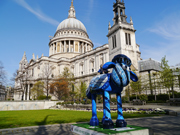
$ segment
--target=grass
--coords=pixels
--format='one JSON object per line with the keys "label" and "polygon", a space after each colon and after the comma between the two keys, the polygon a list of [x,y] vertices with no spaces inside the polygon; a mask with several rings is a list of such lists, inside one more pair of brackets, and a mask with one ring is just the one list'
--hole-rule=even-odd
{"label": "grass", "polygon": [[[42,125],[55,124],[67,123],[80,122],[85,122],[89,121],[92,115],[91,112],[75,111],[57,110],[26,110],[22,111],[0,111],[0,129],[9,128],[21,127],[32,126]],[[157,114],[141,114],[135,113],[131,114],[127,113],[124,113],[124,118],[134,118],[141,117],[160,116]],[[98,112],[97,115],[99,120],[101,120],[103,115],[103,113],[102,112]],[[116,119],[117,117],[117,113],[111,113],[112,119]]]}

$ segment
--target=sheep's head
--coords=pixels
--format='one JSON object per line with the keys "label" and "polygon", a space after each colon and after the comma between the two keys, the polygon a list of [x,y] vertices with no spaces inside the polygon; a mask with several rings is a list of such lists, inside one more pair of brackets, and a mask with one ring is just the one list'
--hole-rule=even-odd
{"label": "sheep's head", "polygon": [[131,61],[126,55],[120,54],[118,55],[116,55],[112,60],[112,62],[108,62],[104,64],[102,68],[104,69],[102,70],[106,70],[110,68],[113,68],[111,76],[112,80],[116,85],[124,87],[128,85],[130,81],[130,79],[135,82],[138,81],[138,78],[134,72],[132,72],[130,67],[131,65]]}
{"label": "sheep's head", "polygon": [[115,63],[115,66],[112,72],[111,76],[114,82],[119,86],[120,86],[124,87],[128,85],[130,81],[130,79],[135,82],[138,81],[138,78],[134,72],[132,72],[130,67],[132,63],[131,62],[130,57],[129,59],[126,55],[120,54],[118,55],[116,55],[112,60],[113,63]]}

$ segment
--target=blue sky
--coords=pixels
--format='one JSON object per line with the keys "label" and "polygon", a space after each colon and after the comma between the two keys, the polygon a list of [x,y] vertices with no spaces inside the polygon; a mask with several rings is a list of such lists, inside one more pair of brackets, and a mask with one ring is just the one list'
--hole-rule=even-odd
{"label": "blue sky", "polygon": [[[59,23],[68,17],[68,11],[72,0],[0,0],[0,60],[3,64],[9,79],[15,71],[15,70],[19,68],[19,63],[25,51],[28,61],[32,58],[32,54],[38,55],[39,57],[43,54],[48,57],[49,53],[49,49],[48,45],[49,41],[49,37],[54,35]],[[136,41],[140,46],[141,55],[142,59],[146,59],[151,58],[160,61],[162,57],[166,55],[170,65],[175,65],[180,63],[180,47],[179,43],[180,39],[180,0],[125,0],[127,20],[129,22],[131,16],[133,20],[136,31]],[[96,47],[109,42],[106,36],[108,32],[108,24],[109,20],[113,24],[112,20],[113,16],[112,5],[115,0],[74,0],[74,5],[76,12],[76,17],[84,24],[91,39]]]}

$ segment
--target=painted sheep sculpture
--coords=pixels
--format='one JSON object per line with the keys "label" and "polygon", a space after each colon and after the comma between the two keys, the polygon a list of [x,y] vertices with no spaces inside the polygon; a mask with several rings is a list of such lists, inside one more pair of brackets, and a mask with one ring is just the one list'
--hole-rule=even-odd
{"label": "painted sheep sculpture", "polygon": [[[131,64],[131,60],[126,56],[122,54],[120,54],[115,56],[112,60],[112,62],[106,62],[98,72],[101,74],[94,77],[93,77],[86,91],[86,95],[88,98],[92,100],[92,117],[90,121],[90,126],[97,126],[99,125],[99,121],[97,117],[96,106],[96,95],[103,95],[103,113],[102,124],[104,129],[109,129],[114,128],[114,124],[111,118],[110,107],[110,94],[116,94],[117,100],[117,114],[116,127],[126,127],[127,124],[125,120],[124,120],[122,108],[121,93],[124,87],[128,85],[130,81],[130,79],[135,82],[138,81],[138,78],[134,72],[132,72],[130,68]],[[112,73],[108,73],[108,69],[109,69],[112,68]]]}

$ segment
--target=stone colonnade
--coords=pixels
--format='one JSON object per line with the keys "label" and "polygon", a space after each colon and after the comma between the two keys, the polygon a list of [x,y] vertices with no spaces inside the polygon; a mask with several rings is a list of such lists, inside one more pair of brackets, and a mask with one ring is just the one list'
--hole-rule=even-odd
{"label": "stone colonnade", "polygon": [[77,41],[71,40],[63,40],[65,41],[60,41],[54,42],[50,44],[49,53],[49,55],[54,55],[52,54],[60,53],[71,52],[84,53],[88,51],[92,50],[92,45],[86,42]]}
{"label": "stone colonnade", "polygon": [[23,100],[29,100],[30,98],[30,89],[32,88],[33,84],[26,84],[25,88],[24,86],[25,92],[24,90]]}

